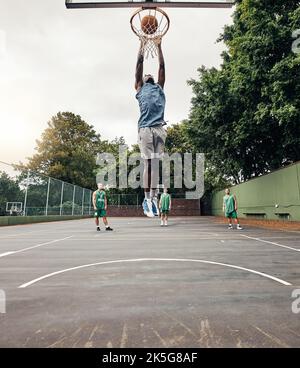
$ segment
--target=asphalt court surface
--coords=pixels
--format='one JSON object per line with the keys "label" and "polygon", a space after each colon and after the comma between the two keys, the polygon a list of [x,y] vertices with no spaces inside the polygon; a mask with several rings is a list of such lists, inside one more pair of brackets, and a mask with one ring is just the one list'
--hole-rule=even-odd
{"label": "asphalt court surface", "polygon": [[300,231],[279,231],[250,227],[242,231],[232,230],[205,217],[170,217],[169,227],[160,228],[158,219],[136,218],[111,218],[110,225],[114,228],[113,232],[96,232],[92,219],[8,227],[0,227],[0,287],[6,294],[6,314],[0,314],[0,347],[229,347],[300,347],[300,315],[292,312],[292,291],[300,288]]}

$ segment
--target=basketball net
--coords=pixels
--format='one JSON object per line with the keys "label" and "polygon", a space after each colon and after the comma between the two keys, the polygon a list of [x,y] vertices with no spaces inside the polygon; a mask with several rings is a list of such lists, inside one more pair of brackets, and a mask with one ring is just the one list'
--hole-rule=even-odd
{"label": "basketball net", "polygon": [[[156,8],[146,9],[143,8],[136,11],[132,16],[130,21],[133,32],[137,35],[141,42],[141,52],[147,59],[150,54],[152,58],[158,55],[158,45],[163,37],[167,32],[169,28],[170,22],[168,15],[160,8]],[[151,29],[150,23],[147,27],[148,33],[144,33],[142,26],[142,19],[146,16],[153,16],[157,21],[157,27]]]}

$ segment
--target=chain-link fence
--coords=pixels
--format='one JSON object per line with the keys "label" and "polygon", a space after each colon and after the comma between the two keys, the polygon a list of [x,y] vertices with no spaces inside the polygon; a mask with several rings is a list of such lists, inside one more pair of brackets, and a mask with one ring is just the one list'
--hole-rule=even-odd
{"label": "chain-link fence", "polygon": [[[89,189],[84,188],[34,172],[30,170],[20,168],[15,165],[11,165],[0,161],[0,216],[15,215],[29,216],[66,215],[72,216],[93,215],[92,195],[93,191]],[[121,194],[113,194],[108,189],[107,194],[108,205],[115,208],[120,207],[140,207],[144,197],[143,192]],[[172,198],[184,198],[184,193],[171,193]]]}
{"label": "chain-link fence", "polygon": [[34,216],[39,215],[88,215],[92,213],[92,191],[87,189],[28,170],[18,168],[15,166],[0,161],[0,216],[11,215]]}
{"label": "chain-link fence", "polygon": [[[66,215],[73,216],[93,214],[92,195],[92,190],[84,188],[28,170],[19,168],[15,165],[11,165],[0,161],[0,216],[15,215],[31,216],[56,215]],[[127,206],[140,206],[143,198],[138,194],[112,194],[107,190],[108,205],[116,207]]]}

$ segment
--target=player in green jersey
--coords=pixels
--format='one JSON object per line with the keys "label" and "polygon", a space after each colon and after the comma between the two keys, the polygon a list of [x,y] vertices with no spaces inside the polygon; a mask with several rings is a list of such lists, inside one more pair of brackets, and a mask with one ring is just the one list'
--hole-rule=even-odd
{"label": "player in green jersey", "polygon": [[228,189],[225,189],[225,195],[223,198],[223,211],[225,214],[225,216],[228,220],[228,229],[233,229],[232,222],[233,218],[235,222],[238,230],[242,230],[242,228],[239,223],[237,212],[237,200],[235,195],[230,194],[230,189],[226,188]]}
{"label": "player in green jersey", "polygon": [[98,190],[96,190],[93,194],[93,204],[95,213],[94,214],[96,225],[97,227],[97,231],[100,231],[99,220],[100,216],[103,220],[104,226],[105,224],[106,231],[112,231],[113,229],[109,227],[107,219],[107,200],[105,190],[103,186],[103,184],[99,183],[98,186]]}
{"label": "player in green jersey", "polygon": [[161,226],[167,226],[168,224],[168,218],[169,212],[171,209],[171,198],[167,188],[164,188],[163,194],[161,195],[159,203],[159,207],[161,212]]}

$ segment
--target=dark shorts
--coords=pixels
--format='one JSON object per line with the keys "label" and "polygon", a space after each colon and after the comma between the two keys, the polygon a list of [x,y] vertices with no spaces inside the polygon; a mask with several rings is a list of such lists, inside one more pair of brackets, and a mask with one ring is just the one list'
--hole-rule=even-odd
{"label": "dark shorts", "polygon": [[165,214],[168,215],[169,214],[169,210],[161,210],[161,214]]}
{"label": "dark shorts", "polygon": [[106,217],[106,210],[104,209],[98,209],[94,211],[94,216],[95,218],[102,217]]}
{"label": "dark shorts", "polygon": [[234,212],[228,213],[225,214],[226,218],[238,219],[237,218],[237,211],[232,211]]}

